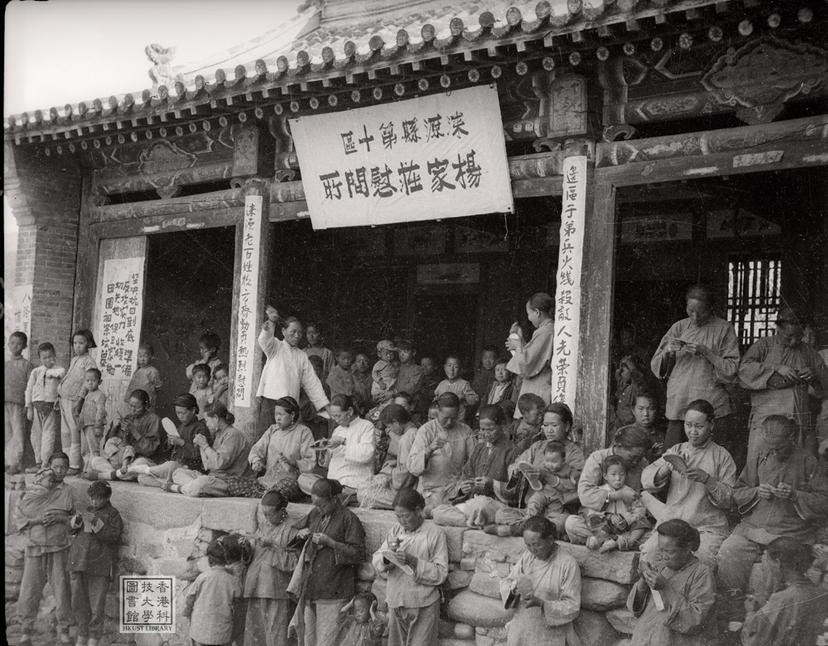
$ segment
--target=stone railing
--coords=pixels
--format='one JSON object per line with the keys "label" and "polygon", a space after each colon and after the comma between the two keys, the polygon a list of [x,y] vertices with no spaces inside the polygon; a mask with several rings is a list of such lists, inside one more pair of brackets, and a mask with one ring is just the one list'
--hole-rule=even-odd
{"label": "stone railing", "polygon": [[[177,599],[181,602],[183,590],[205,564],[204,549],[213,537],[224,532],[253,533],[257,500],[232,498],[191,498],[133,484],[115,482],[111,501],[123,516],[125,526],[120,553],[120,573],[161,574],[177,576]],[[505,576],[524,548],[522,539],[491,536],[481,531],[455,527],[444,527],[448,540],[450,571],[445,587],[446,601],[440,628],[441,646],[490,646],[505,643],[505,625],[511,616],[500,601],[498,579]],[[623,608],[630,585],[637,572],[637,553],[616,553],[599,555],[582,547],[561,542],[560,547],[578,559],[583,574],[582,609],[575,626],[586,644],[624,644],[624,633],[631,633],[631,616]],[[188,644],[186,619],[178,618],[176,634],[165,635],[162,643],[157,635],[137,636],[133,643],[124,635],[118,635],[118,601],[114,589],[107,602],[107,632],[111,637],[101,645],[132,643],[175,646]],[[8,581],[22,577],[22,540],[7,529],[6,544],[6,617],[15,616],[11,604],[16,598],[20,585]],[[396,522],[393,512],[354,508],[365,529],[367,554],[373,553]],[[359,589],[371,589],[384,605],[384,582],[367,562],[359,571]],[[53,620],[53,605],[48,598],[44,601],[38,627],[44,630]],[[71,477],[68,482],[83,505],[88,482]],[[289,519],[297,519],[309,512],[309,505],[290,504]],[[7,490],[7,504],[13,504],[20,491]]]}

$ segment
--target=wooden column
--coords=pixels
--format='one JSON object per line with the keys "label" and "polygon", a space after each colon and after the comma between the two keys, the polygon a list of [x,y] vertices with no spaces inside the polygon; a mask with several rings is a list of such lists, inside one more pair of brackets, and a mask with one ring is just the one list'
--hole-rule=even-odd
{"label": "wooden column", "polygon": [[616,229],[615,204],[615,188],[613,184],[602,180],[600,171],[594,172],[594,157],[590,157],[581,289],[580,332],[581,341],[579,358],[577,395],[574,412],[584,427],[584,451],[589,452],[607,445],[608,414],[610,407],[610,355],[612,336],[615,276]]}
{"label": "wooden column", "polygon": [[[269,181],[257,177],[246,180],[243,187],[244,197],[261,198],[261,206],[256,206],[256,230],[251,231],[249,220],[246,233],[245,219],[250,217],[250,203],[258,205],[257,200],[246,200],[247,205],[236,227],[236,240],[233,294],[230,354],[230,376],[231,390],[228,394],[228,403],[236,418],[235,426],[241,430],[255,429],[259,410],[258,402],[255,395],[264,362],[264,354],[258,349],[257,340],[261,325],[265,318],[270,268],[270,229],[267,215],[269,208]],[[251,261],[249,252],[250,246],[249,233],[258,238],[258,255]],[[250,298],[244,298],[247,276],[255,277],[255,288]],[[237,391],[240,384],[244,384],[244,394]],[[250,351],[250,343],[255,347],[255,352]]]}

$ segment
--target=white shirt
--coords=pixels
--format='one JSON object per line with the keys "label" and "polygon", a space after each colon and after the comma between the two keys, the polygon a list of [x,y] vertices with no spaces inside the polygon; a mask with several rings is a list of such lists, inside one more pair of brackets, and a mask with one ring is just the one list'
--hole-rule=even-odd
{"label": "white shirt", "polygon": [[315,373],[306,353],[302,350],[274,337],[273,333],[264,329],[259,333],[258,342],[267,359],[259,383],[257,395],[273,400],[289,396],[299,403],[300,395],[300,388],[304,388],[306,394],[318,411],[329,404],[322,385]]}
{"label": "white shirt", "polygon": [[346,440],[345,444],[332,450],[328,471],[328,478],[338,480],[342,485],[352,488],[357,489],[368,484],[374,473],[374,426],[366,420],[359,418],[354,418],[347,427],[339,426],[333,431],[331,438],[341,437]]}

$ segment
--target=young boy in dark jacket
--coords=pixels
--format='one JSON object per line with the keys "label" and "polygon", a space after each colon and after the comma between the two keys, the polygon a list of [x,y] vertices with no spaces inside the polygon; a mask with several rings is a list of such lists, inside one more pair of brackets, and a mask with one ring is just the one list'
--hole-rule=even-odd
{"label": "young boy in dark jacket", "polygon": [[118,547],[123,527],[123,522],[119,513],[110,503],[112,490],[108,482],[100,480],[90,484],[88,491],[90,502],[86,512],[75,515],[71,521],[71,528],[74,534],[69,556],[72,605],[78,628],[76,646],[97,646],[103,627],[106,595],[113,576],[118,557]]}

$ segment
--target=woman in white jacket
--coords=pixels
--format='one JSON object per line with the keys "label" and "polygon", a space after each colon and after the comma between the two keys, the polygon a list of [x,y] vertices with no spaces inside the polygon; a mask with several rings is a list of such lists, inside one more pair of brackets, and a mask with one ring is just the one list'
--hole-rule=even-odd
{"label": "woman in white jacket", "polygon": [[[266,310],[268,319],[264,324],[258,337],[258,343],[267,358],[259,383],[257,395],[260,399],[260,409],[257,430],[259,437],[273,423],[275,402],[282,397],[292,397],[295,401],[299,401],[300,389],[304,389],[312,403],[319,412],[323,411],[329,403],[323,387],[310,362],[307,355],[299,346],[303,332],[302,323],[294,317],[281,320],[276,309],[268,305]],[[275,338],[275,331],[277,324],[281,327],[283,339]]]}

